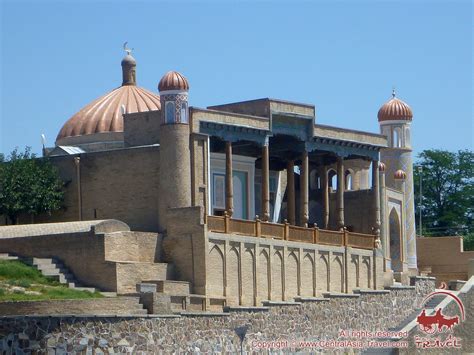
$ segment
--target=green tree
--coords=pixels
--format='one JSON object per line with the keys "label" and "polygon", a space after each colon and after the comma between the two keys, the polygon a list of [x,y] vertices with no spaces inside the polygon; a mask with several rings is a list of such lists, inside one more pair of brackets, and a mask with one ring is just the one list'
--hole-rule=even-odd
{"label": "green tree", "polygon": [[0,213],[9,217],[13,224],[17,224],[19,216],[25,214],[33,216],[45,213],[50,213],[61,208],[64,195],[63,187],[64,185],[60,178],[57,169],[50,162],[47,158],[38,158],[31,153],[31,149],[27,147],[24,152],[20,152],[17,147],[6,160],[3,155],[0,155]]}
{"label": "green tree", "polygon": [[[429,236],[467,235],[474,232],[473,223],[474,201],[474,153],[468,150],[461,150],[456,153],[440,150],[426,150],[419,154],[417,163],[414,167],[416,221],[418,222],[420,210],[419,205],[419,192],[420,176],[422,176],[422,183],[423,197],[422,204],[423,234]],[[419,167],[422,169],[420,174]]]}

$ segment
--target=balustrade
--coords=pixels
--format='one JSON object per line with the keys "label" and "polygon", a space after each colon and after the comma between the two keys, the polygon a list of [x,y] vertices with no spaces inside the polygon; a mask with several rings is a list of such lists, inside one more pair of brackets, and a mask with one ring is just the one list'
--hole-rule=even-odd
{"label": "balustrade", "polygon": [[255,221],[234,219],[225,214],[224,216],[206,216],[206,222],[208,230],[212,232],[243,235],[254,237],[269,238],[299,242],[337,246],[346,246],[356,248],[371,250],[375,248],[375,240],[376,236],[367,234],[350,232],[344,229],[343,231],[335,231],[313,228],[294,226],[287,223],[282,224],[276,223],[264,222],[257,218]]}

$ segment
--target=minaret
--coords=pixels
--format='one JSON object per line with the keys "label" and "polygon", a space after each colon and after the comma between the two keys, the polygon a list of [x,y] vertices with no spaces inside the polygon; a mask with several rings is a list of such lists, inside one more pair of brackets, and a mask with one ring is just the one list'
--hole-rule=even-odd
{"label": "minaret", "polygon": [[190,140],[189,115],[188,108],[188,97],[189,85],[187,79],[178,72],[170,71],[163,76],[159,83],[158,88],[160,92],[161,110],[161,119],[159,135],[160,143],[160,215],[160,222],[163,228],[167,230],[167,211],[171,208],[187,207],[191,206],[191,185]]}
{"label": "minaret", "polygon": [[[381,107],[378,113],[378,119],[381,133],[387,137],[388,141],[388,148],[381,151],[381,160],[386,166],[386,186],[397,189],[403,188],[404,198],[404,207],[405,215],[403,229],[403,234],[406,239],[408,268],[412,274],[417,273],[416,240],[414,198],[413,173],[412,151],[411,144],[411,125],[413,114],[411,108],[404,102],[396,97],[395,90],[392,93],[392,98]],[[397,170],[402,171],[407,175],[402,186],[395,178]]]}

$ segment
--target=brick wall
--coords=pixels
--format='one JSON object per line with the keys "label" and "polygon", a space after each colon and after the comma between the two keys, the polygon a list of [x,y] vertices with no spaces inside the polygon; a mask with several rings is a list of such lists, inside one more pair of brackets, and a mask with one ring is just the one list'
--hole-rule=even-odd
{"label": "brick wall", "polygon": [[463,251],[462,237],[425,237],[423,238],[417,238],[417,247],[418,267],[422,269],[427,267],[431,269],[431,275],[437,277],[438,284],[442,281],[447,281],[456,279],[467,280],[469,259],[474,259],[474,251]]}
{"label": "brick wall", "polygon": [[[143,231],[159,231],[158,207],[159,195],[158,189],[159,163],[159,146],[150,146],[88,153],[80,155],[82,210],[82,220],[105,219],[118,219],[128,224],[132,230]],[[34,218],[36,223],[51,222],[79,221],[78,202],[78,185],[74,156],[58,156],[51,158],[52,163],[58,167],[62,179],[66,184],[64,209],[53,213],[52,216],[45,215]],[[31,223],[31,216],[20,216],[20,223]],[[0,217],[0,224],[5,224],[5,219]]]}
{"label": "brick wall", "polygon": [[[293,300],[296,296],[309,297],[321,296],[324,292],[352,292],[353,288],[368,289],[383,289],[383,278],[382,261],[380,257],[374,257],[374,251],[368,250],[292,242],[208,232],[207,273],[207,296],[226,297],[229,305],[260,305],[262,300]],[[350,263],[347,268],[345,263]]]}

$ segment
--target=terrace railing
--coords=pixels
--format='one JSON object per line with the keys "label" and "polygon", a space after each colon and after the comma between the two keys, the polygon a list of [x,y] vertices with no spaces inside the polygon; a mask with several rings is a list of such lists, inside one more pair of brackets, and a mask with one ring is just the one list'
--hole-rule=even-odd
{"label": "terrace railing", "polygon": [[294,226],[287,223],[281,224],[260,221],[257,217],[256,221],[236,219],[225,216],[206,216],[206,223],[209,231],[220,233],[235,234],[264,238],[268,238],[325,245],[340,246],[347,246],[356,248],[372,250],[376,247],[376,239],[375,235],[350,232],[346,230],[340,231],[325,230],[323,229]]}

